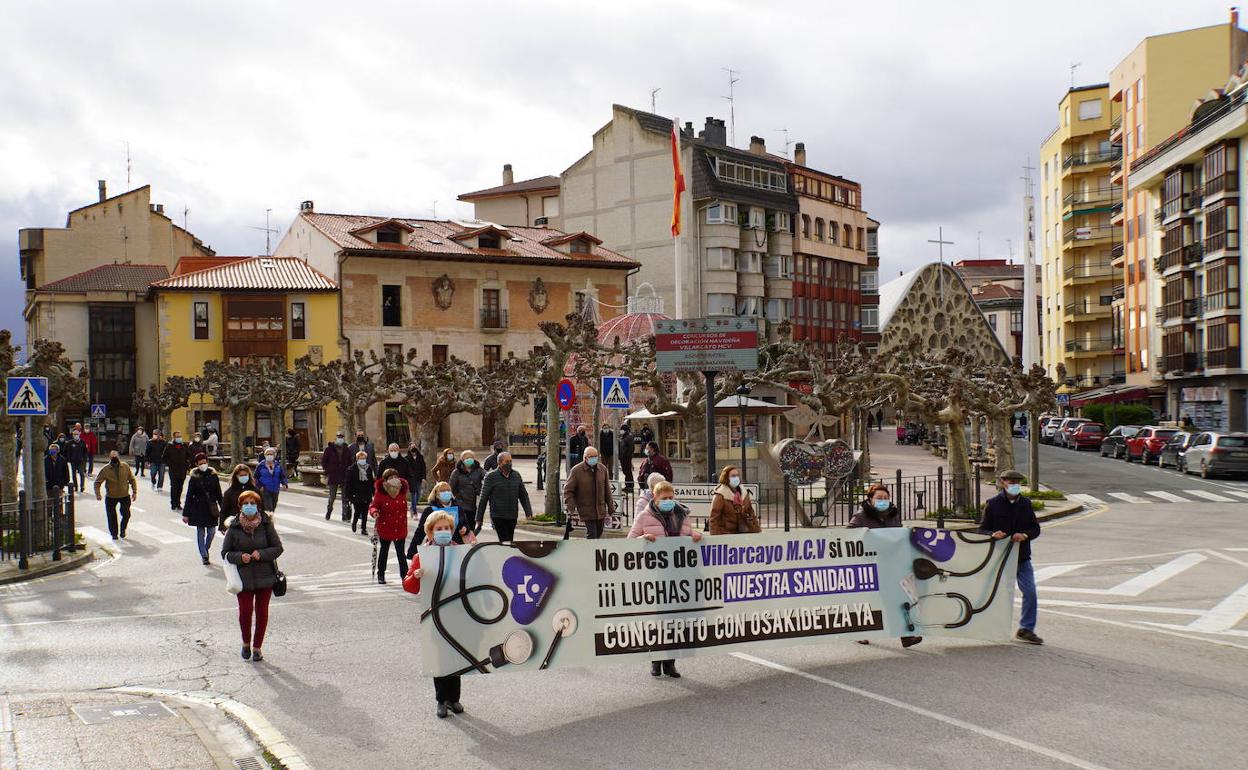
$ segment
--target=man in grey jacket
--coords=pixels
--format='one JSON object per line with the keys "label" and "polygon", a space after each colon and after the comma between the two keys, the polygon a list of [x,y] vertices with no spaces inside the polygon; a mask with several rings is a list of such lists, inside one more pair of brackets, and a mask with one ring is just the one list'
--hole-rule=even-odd
{"label": "man in grey jacket", "polygon": [[485,476],[477,506],[478,528],[483,521],[488,506],[490,509],[491,521],[500,542],[509,542],[513,540],[520,505],[524,509],[526,518],[531,518],[533,514],[527,491],[520,474],[512,468],[512,455],[508,452],[501,452],[498,457],[498,468]]}
{"label": "man in grey jacket", "polygon": [[143,427],[139,426],[131,437],[129,443],[129,453],[134,457],[135,463],[134,469],[139,477],[143,477],[146,465],[146,452],[148,441],[148,436],[145,432]]}

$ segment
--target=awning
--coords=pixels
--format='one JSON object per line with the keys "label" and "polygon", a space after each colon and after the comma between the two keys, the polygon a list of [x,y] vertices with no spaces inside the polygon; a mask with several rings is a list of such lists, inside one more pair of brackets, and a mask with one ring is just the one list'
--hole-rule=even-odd
{"label": "awning", "polygon": [[666,412],[658,414],[651,413],[648,409],[644,408],[635,412],[629,414],[624,417],[624,420],[643,420],[667,418],[676,416],[677,412]]}
{"label": "awning", "polygon": [[1078,406],[1095,403],[1123,402],[1138,399],[1148,398],[1151,392],[1149,386],[1119,384],[1092,390],[1071,397],[1071,406]]}
{"label": "awning", "polygon": [[[733,395],[725,398],[716,404],[716,413],[735,414],[739,413],[740,401],[743,401],[747,415],[776,414],[795,409],[794,405],[775,404],[761,400]],[[661,419],[678,416],[677,412],[672,411],[655,414],[644,408],[625,416],[624,420],[638,420]]]}

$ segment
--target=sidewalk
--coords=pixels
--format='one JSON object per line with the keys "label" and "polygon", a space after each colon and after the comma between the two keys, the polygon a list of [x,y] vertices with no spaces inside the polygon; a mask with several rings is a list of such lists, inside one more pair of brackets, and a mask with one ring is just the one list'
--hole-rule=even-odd
{"label": "sidewalk", "polygon": [[18,558],[6,559],[0,563],[0,585],[29,580],[79,568],[95,559],[95,551],[89,546],[80,545],[78,550],[72,553],[63,552],[59,561],[53,561],[51,555],[46,553],[29,556],[27,570],[18,569]]}
{"label": "sidewalk", "polygon": [[[871,478],[881,478],[887,486],[895,477],[899,468],[903,477],[930,476],[934,478],[939,467],[947,477],[951,471],[945,459],[933,454],[921,445],[896,444],[895,426],[885,425],[882,431],[870,430],[869,435],[871,468],[870,473]],[[986,500],[997,492],[992,471],[981,472],[981,500]]]}
{"label": "sidewalk", "polygon": [[110,770],[114,768],[165,770],[233,770],[284,766],[292,770],[308,766],[283,741],[276,751],[270,751],[252,736],[266,730],[227,715],[228,708],[212,701],[169,693],[156,698],[149,694],[94,691],[70,693],[0,695],[0,770]]}

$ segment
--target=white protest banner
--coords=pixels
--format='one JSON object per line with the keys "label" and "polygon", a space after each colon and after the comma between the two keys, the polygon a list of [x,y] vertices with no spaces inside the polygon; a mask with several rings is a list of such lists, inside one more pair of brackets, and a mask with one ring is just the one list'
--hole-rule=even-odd
{"label": "white protest banner", "polygon": [[429,675],[568,667],[724,654],[740,650],[844,640],[892,638],[915,634],[1007,641],[1010,634],[1016,551],[1011,540],[993,541],[985,535],[941,530],[895,528],[810,530],[749,535],[646,540],[538,541],[421,548],[420,638],[423,671]]}

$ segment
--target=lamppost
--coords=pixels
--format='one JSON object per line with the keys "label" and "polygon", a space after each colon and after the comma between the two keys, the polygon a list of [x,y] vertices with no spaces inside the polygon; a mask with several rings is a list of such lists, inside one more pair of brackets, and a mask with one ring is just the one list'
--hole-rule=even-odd
{"label": "lamppost", "polygon": [[746,480],[746,419],[747,399],[752,389],[748,385],[742,384],[737,387],[736,392],[738,396],[738,404],[740,424],[741,468],[741,476],[743,484]]}

